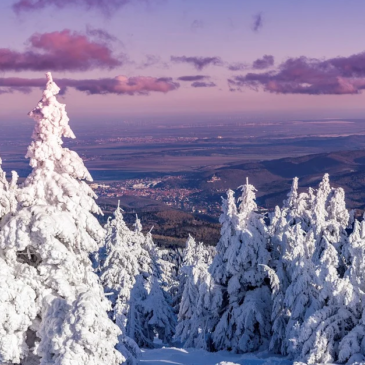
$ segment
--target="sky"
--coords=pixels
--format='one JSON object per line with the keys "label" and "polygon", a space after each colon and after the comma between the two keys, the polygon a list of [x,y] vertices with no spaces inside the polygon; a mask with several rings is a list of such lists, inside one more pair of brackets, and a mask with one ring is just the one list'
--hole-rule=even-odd
{"label": "sky", "polygon": [[33,0],[0,0],[0,123],[22,120],[28,111],[34,107],[41,94],[41,88],[45,83],[44,73],[50,70],[62,90],[61,100],[65,102],[71,118],[83,123],[130,118],[195,118],[211,116],[252,118],[257,116],[265,118],[362,118],[365,114],[365,45],[362,40],[365,29],[365,2],[361,0],[313,0],[301,1],[279,0]]}

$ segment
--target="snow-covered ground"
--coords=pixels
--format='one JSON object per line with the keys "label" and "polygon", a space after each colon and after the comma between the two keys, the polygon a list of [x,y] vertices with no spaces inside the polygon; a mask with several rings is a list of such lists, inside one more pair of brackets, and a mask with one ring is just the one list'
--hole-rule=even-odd
{"label": "snow-covered ground", "polygon": [[214,365],[218,364],[223,365],[292,365],[292,362],[279,357],[260,356],[260,358],[253,355],[242,355],[234,354],[224,351],[212,353],[199,349],[184,349],[172,347],[168,348],[162,348],[156,349],[142,349],[142,356],[140,360],[140,365],[161,365],[165,364],[180,365]]}

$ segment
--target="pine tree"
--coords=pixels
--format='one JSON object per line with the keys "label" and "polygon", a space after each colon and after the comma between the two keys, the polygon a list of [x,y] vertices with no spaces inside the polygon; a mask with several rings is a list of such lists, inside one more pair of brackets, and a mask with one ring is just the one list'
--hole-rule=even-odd
{"label": "pine tree", "polygon": [[319,290],[319,309],[306,319],[301,327],[298,343],[301,354],[301,359],[307,363],[332,362],[338,360],[338,344],[354,326],[356,322],[356,313],[353,309],[353,303],[356,299],[356,292],[348,279],[344,275],[347,269],[347,264],[343,257],[343,252],[347,250],[348,240],[346,229],[348,225],[349,215],[345,207],[344,192],[341,188],[335,189],[330,187],[328,174],[325,174],[311,203],[311,225],[308,232],[313,234],[315,241],[315,250],[313,256],[313,264],[315,265]]}
{"label": "pine tree", "polygon": [[16,195],[17,193],[17,185],[18,175],[14,170],[12,173],[12,177],[10,183],[7,181],[5,172],[1,169],[2,161],[0,157],[0,223],[2,218],[6,215],[15,211],[17,207]]}
{"label": "pine tree", "polygon": [[175,314],[178,315],[183,289],[183,278],[184,276],[181,271],[183,258],[183,249],[178,246],[170,246],[172,247],[163,248],[159,249],[160,264],[162,272],[162,276],[163,288],[169,295],[171,299],[171,304]]}
{"label": "pine tree", "polygon": [[339,362],[355,363],[356,362],[361,363],[365,361],[365,222],[363,219],[360,223],[357,219],[354,223],[354,228],[352,233],[349,238],[349,244],[347,248],[350,264],[345,276],[350,281],[346,283],[347,287],[347,294],[353,287],[354,293],[353,295],[354,299],[349,306],[356,317],[356,320],[353,327],[346,336],[344,336],[339,345],[339,353],[338,358]]}
{"label": "pine tree", "polygon": [[[270,217],[270,223],[268,229],[271,246],[272,254],[271,268],[265,268],[271,281],[272,291],[272,302],[273,307],[271,316],[272,324],[272,334],[269,347],[270,350],[276,353],[287,354],[287,327],[290,316],[290,311],[287,307],[284,302],[287,289],[291,282],[292,278],[293,266],[295,265],[294,254],[296,238],[293,234],[295,226],[302,227],[306,227],[305,220],[307,216],[306,210],[308,205],[307,202],[308,195],[304,193],[298,195],[298,178],[294,178],[291,188],[281,209],[277,205],[274,212]],[[301,234],[298,238],[301,239]]]}
{"label": "pine tree", "polygon": [[[227,287],[229,278],[232,276],[228,270],[227,253],[230,246],[236,243],[239,229],[239,223],[236,202],[234,197],[234,193],[232,190],[228,190],[226,199],[222,198],[222,213],[219,219],[221,226],[221,235],[216,247],[216,253],[208,270],[211,277],[210,284],[207,289],[207,293],[210,293],[210,297],[204,301],[210,306],[208,307],[211,317],[211,327],[212,335],[215,328],[220,321],[223,310],[228,306],[229,302]],[[208,345],[211,350],[215,349],[216,345],[212,343]],[[219,347],[227,349],[229,346],[229,342],[225,348],[223,344]]]}
{"label": "pine tree", "polygon": [[119,346],[125,345],[124,351],[129,358],[135,358],[139,353],[137,345],[147,347],[153,347],[155,336],[166,343],[170,342],[174,333],[176,319],[171,304],[171,299],[168,293],[163,290],[164,283],[163,281],[164,273],[161,267],[161,261],[158,250],[153,241],[151,231],[145,237],[142,232],[142,225],[137,216],[133,232],[125,224],[121,210],[118,206],[113,218],[106,226],[107,231],[105,249],[105,261],[101,268],[101,278],[105,288],[113,304],[113,318],[120,328],[123,334],[120,338]]}
{"label": "pine tree", "polygon": [[292,189],[282,209],[277,208],[269,229],[273,250],[273,281],[278,289],[273,291],[273,334],[270,346],[273,350],[310,363],[333,361],[337,358],[338,351],[336,345],[352,326],[356,316],[354,310],[349,305],[355,299],[353,287],[344,276],[348,264],[344,258],[348,248],[348,240],[346,230],[350,218],[345,205],[344,192],[341,188],[335,189],[330,187],[328,174],[324,175],[317,191],[309,188],[308,193],[297,194],[298,184],[294,178]]}
{"label": "pine tree", "polygon": [[210,283],[210,276],[208,269],[213,257],[211,249],[202,243],[197,244],[193,238],[189,235],[183,255],[183,265],[181,271],[183,278],[183,290],[178,317],[178,324],[176,330],[176,338],[183,342],[185,347],[197,347],[207,349],[207,343],[206,337],[210,332],[208,323],[210,315],[209,306],[205,302],[206,298],[209,300],[207,293]]}
{"label": "pine tree", "polygon": [[215,281],[218,285],[222,285],[222,287],[226,287],[228,283],[228,279],[231,275],[228,270],[227,263],[227,257],[226,257],[228,248],[237,241],[238,219],[237,209],[233,190],[227,190],[227,199],[223,199],[222,208],[222,213],[219,219],[219,221],[222,226],[220,231],[221,235],[216,247],[216,254],[210,267],[210,271]]}
{"label": "pine tree", "polygon": [[153,328],[154,332],[163,343],[170,343],[175,332],[176,320],[176,316],[172,307],[172,299],[170,295],[163,290],[163,274],[160,263],[160,259],[157,247],[154,242],[151,232],[148,232],[144,241],[143,247],[149,255],[150,263],[149,277],[144,288],[147,290],[147,296],[143,304],[144,308],[145,318],[148,322],[148,326]]}
{"label": "pine tree", "polygon": [[108,221],[105,227],[106,233],[105,245],[102,249],[103,253],[99,257],[104,257],[100,270],[102,283],[112,305],[111,317],[121,330],[119,337],[118,349],[128,360],[128,364],[135,364],[140,352],[137,344],[130,338],[126,334],[127,321],[129,310],[130,293],[135,283],[135,278],[140,272],[137,258],[141,251],[140,245],[134,243],[134,233],[127,226],[124,221],[122,211],[118,202],[118,206],[114,214],[114,219]]}
{"label": "pine tree", "polygon": [[[102,213],[94,201],[95,195],[84,180],[92,180],[90,175],[79,156],[74,152],[62,147],[62,137],[76,138],[69,126],[65,105],[59,103],[56,98],[59,89],[48,72],[47,77],[47,85],[41,100],[30,115],[36,122],[31,144],[28,149],[27,157],[33,170],[17,193],[18,209],[4,225],[0,233],[0,241],[1,255],[6,263],[2,266],[8,276],[14,275],[14,283],[8,290],[12,296],[18,289],[28,296],[17,306],[12,302],[21,298],[5,296],[0,303],[0,326],[6,334],[1,335],[0,358],[3,363],[26,363],[32,359],[37,363],[48,364],[67,361],[81,364],[119,364],[125,359],[115,348],[119,328],[105,317],[109,304],[105,298],[97,277],[93,272],[89,254],[98,250],[98,242],[104,238],[104,231],[93,214]],[[60,344],[65,341],[74,343],[72,352],[67,350],[64,356],[59,354]],[[84,331],[69,325],[72,321],[87,324]],[[95,337],[103,339],[97,345],[90,340],[91,332]],[[59,326],[58,336],[53,336],[52,325]],[[60,323],[59,317],[61,313],[54,308],[59,308],[65,319],[65,323]],[[102,327],[96,318],[104,318]],[[90,297],[87,293],[92,293],[92,302]],[[8,327],[9,322],[14,324]]]}
{"label": "pine tree", "polygon": [[290,313],[286,326],[285,339],[282,351],[285,354],[290,354],[293,359],[298,355],[298,343],[301,327],[305,320],[319,309],[321,304],[319,297],[319,284],[314,265],[312,260],[315,247],[315,241],[312,232],[307,235],[302,229],[299,223],[293,226],[286,234],[290,243],[289,247],[284,254],[283,260],[289,264],[288,266],[290,278],[290,284],[285,292],[284,302],[284,306],[287,312]]}
{"label": "pine tree", "polygon": [[178,314],[180,311],[181,304],[186,282],[188,277],[187,268],[193,265],[194,252],[196,247],[196,243],[194,238],[189,234],[188,238],[185,243],[185,246],[182,252],[181,259],[181,265],[179,269],[178,276],[178,282],[175,295],[173,299],[175,304],[174,308]]}
{"label": "pine tree", "polygon": [[213,331],[213,339],[216,349],[231,349],[238,352],[245,352],[254,351],[266,345],[269,339],[270,331],[271,294],[269,286],[265,281],[266,275],[262,265],[267,265],[271,259],[268,250],[268,238],[265,225],[262,216],[254,211],[258,208],[255,201],[255,188],[247,182],[242,187],[242,195],[240,199],[239,211],[236,216],[237,222],[234,239],[226,240],[231,244],[225,245],[226,249],[224,254],[227,283],[226,290],[226,302],[222,301],[220,314],[221,318]]}

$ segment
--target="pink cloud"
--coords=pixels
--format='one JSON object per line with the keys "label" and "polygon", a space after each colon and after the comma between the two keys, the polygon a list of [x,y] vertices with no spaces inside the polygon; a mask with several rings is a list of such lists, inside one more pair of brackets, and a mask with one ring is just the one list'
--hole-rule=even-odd
{"label": "pink cloud", "polygon": [[66,29],[60,32],[37,34],[32,35],[29,40],[29,46],[26,51],[20,52],[5,48],[0,49],[0,71],[22,71],[26,70],[39,71],[45,71],[49,70],[56,71],[83,71],[98,68],[107,68],[111,69],[121,65],[122,61],[112,55],[112,51],[106,43],[91,40],[85,35]]}
{"label": "pink cloud", "polygon": [[[134,77],[118,76],[114,78],[90,79],[77,80],[75,79],[55,79],[56,83],[62,88],[64,93],[66,88],[70,87],[88,94],[116,94],[120,95],[124,94],[131,95],[146,95],[152,92],[161,92],[166,93],[177,89],[180,85],[169,78],[158,78],[143,76]],[[0,94],[16,91],[25,92],[28,88],[44,86],[44,79],[42,78],[37,79],[15,78],[0,78]]]}

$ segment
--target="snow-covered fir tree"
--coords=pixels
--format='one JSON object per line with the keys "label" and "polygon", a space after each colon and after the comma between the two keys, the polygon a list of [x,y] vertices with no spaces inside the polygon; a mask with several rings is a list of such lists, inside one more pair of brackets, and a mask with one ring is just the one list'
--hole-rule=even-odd
{"label": "snow-covered fir tree", "polygon": [[171,299],[168,293],[163,290],[163,278],[164,274],[160,264],[160,258],[158,250],[153,241],[152,233],[143,234],[141,223],[137,216],[134,226],[134,230],[129,229],[123,219],[122,211],[119,206],[114,214],[114,219],[109,220],[105,228],[107,232],[105,246],[98,258],[102,260],[101,273],[101,279],[109,298],[112,302],[113,308],[112,317],[121,329],[122,333],[118,349],[132,355],[129,362],[139,354],[138,346],[145,347],[153,347],[156,336],[165,343],[169,343],[174,333],[176,322],[176,317],[172,308]]}
{"label": "snow-covered fir tree", "polygon": [[[346,230],[349,220],[349,215],[346,209],[343,189],[339,188],[335,189],[330,186],[328,174],[325,174],[317,190],[309,188],[308,193],[297,194],[298,180],[294,179],[292,189],[282,209],[277,207],[271,221],[269,229],[273,252],[272,271],[273,282],[277,290],[273,290],[273,308],[272,317],[273,325],[270,349],[285,355],[289,354],[295,359],[299,358],[309,363],[315,363],[323,361],[334,361],[337,357],[337,348],[335,344],[351,327],[354,317],[348,306],[354,299],[354,292],[352,287],[344,277],[348,264],[348,239]],[[341,312],[340,316],[336,316],[337,311]]]}
{"label": "snow-covered fir tree", "polygon": [[170,296],[172,300],[172,306],[176,315],[179,311],[179,308],[181,300],[183,289],[183,280],[184,276],[181,270],[183,263],[183,248],[175,245],[170,247],[164,248],[159,249],[160,264],[163,276],[162,278],[164,285],[164,289]]}
{"label": "snow-covered fir tree", "polygon": [[222,286],[223,294],[225,294],[224,288],[226,288],[228,284],[228,280],[231,275],[228,269],[227,258],[227,252],[230,246],[236,242],[237,238],[237,232],[239,229],[238,216],[236,202],[234,196],[234,192],[231,190],[227,190],[227,199],[222,199],[222,213],[219,219],[221,226],[221,235],[216,247],[216,254],[210,267],[210,271],[217,285]]}
{"label": "snow-covered fir tree", "polygon": [[177,279],[178,282],[176,287],[175,294],[173,298],[174,307],[178,314],[180,312],[180,308],[183,294],[188,276],[186,271],[186,267],[190,267],[193,263],[193,253],[195,249],[196,245],[195,239],[189,234],[188,238],[185,243],[185,246],[182,252],[181,259],[181,265],[178,272]]}
{"label": "snow-covered fir tree", "polygon": [[[230,349],[237,352],[245,352],[254,351],[265,346],[269,340],[270,333],[271,293],[270,288],[266,280],[266,273],[262,266],[268,264],[270,260],[270,254],[268,250],[268,239],[267,230],[262,216],[255,212],[257,208],[255,200],[255,188],[247,182],[242,187],[242,195],[240,199],[239,210],[237,214],[235,203],[230,192],[228,202],[226,202],[221,220],[222,224],[222,236],[217,248],[218,260],[214,259],[212,267],[212,273],[217,285],[221,285],[222,298],[218,312],[220,319],[213,331],[213,341],[216,349]],[[230,210],[234,214],[228,214]]]}
{"label": "snow-covered fir tree", "polygon": [[284,303],[285,310],[288,315],[285,332],[285,337],[282,349],[282,354],[289,354],[294,359],[298,352],[298,343],[301,327],[305,320],[320,308],[319,290],[320,288],[313,260],[313,255],[315,248],[315,242],[312,231],[307,235],[302,229],[299,223],[294,226],[289,228],[285,235],[287,244],[283,259],[286,265],[290,279],[290,283],[285,292]]}
{"label": "snow-covered fir tree", "polygon": [[2,170],[1,165],[2,167],[2,161],[0,157],[0,223],[2,218],[10,213],[15,211],[17,207],[17,202],[16,197],[18,186],[17,188],[18,175],[14,170],[12,173],[12,177],[9,183],[6,178],[6,173]]}
{"label": "snow-covered fir tree", "polygon": [[127,226],[123,218],[122,210],[119,205],[114,213],[114,219],[108,221],[105,227],[106,231],[105,246],[100,250],[99,261],[101,258],[101,280],[105,290],[112,305],[111,317],[121,330],[119,337],[118,349],[128,360],[128,364],[135,364],[140,353],[138,345],[130,338],[126,334],[127,321],[129,310],[130,293],[135,283],[135,278],[140,272],[140,266],[138,260],[141,250],[140,246],[134,239],[134,233]]}
{"label": "snow-covered fir tree", "polygon": [[354,326],[347,335],[343,337],[339,345],[338,361],[342,363],[348,362],[349,364],[356,363],[365,363],[365,222],[363,219],[360,223],[357,219],[354,223],[354,228],[352,233],[349,238],[348,255],[349,253],[350,264],[345,276],[351,282],[346,284],[352,287],[355,293],[355,299],[350,307],[356,318]]}
{"label": "snow-covered fir tree", "polygon": [[0,299],[0,363],[64,364],[68,363],[87,364],[120,364],[125,358],[115,349],[118,339],[119,329],[107,316],[106,312],[109,306],[97,277],[93,272],[89,254],[98,250],[98,242],[104,238],[104,231],[93,214],[102,213],[94,201],[95,195],[84,180],[91,181],[91,177],[79,156],[74,152],[62,147],[62,137],[76,138],[69,126],[65,106],[56,100],[59,89],[48,72],[46,88],[38,105],[29,115],[35,120],[33,139],[27,153],[33,171],[17,192],[18,208],[2,227],[0,234],[1,279],[0,289],[3,294]]}
{"label": "snow-covered fir tree", "polygon": [[176,337],[187,347],[207,348],[207,341],[206,337],[210,331],[210,315],[209,307],[205,301],[208,296],[208,291],[212,283],[211,277],[208,270],[213,258],[213,250],[202,243],[196,243],[193,237],[189,236],[183,254],[183,265],[181,269],[181,277],[183,290],[178,317],[178,324],[176,330]]}
{"label": "snow-covered fir tree", "polygon": [[347,269],[347,264],[342,253],[348,251],[349,244],[346,230],[349,220],[349,214],[345,206],[345,198],[343,189],[339,188],[335,189],[330,187],[328,174],[325,174],[319,186],[311,205],[311,218],[312,224],[308,232],[312,232],[315,240],[315,250],[313,256],[313,263],[316,267],[319,289],[319,309],[305,320],[301,328],[298,342],[301,353],[301,358],[308,363],[327,362],[337,361],[338,355],[338,344],[353,326],[356,321],[355,314],[352,309],[352,304],[356,297],[356,293],[348,279],[343,276]]}
{"label": "snow-covered fir tree", "polygon": [[286,293],[288,288],[292,283],[294,271],[298,269],[296,266],[301,267],[303,263],[298,261],[298,257],[303,257],[304,248],[303,244],[310,219],[309,206],[309,194],[305,193],[298,194],[298,178],[294,178],[292,184],[291,189],[287,196],[282,208],[276,206],[274,211],[271,215],[270,223],[268,227],[272,253],[271,269],[266,268],[272,283],[272,299],[273,303],[271,316],[272,324],[272,333],[269,348],[273,352],[287,355],[292,342],[288,337],[288,324],[291,314]]}
{"label": "snow-covered fir tree", "polygon": [[146,250],[149,255],[150,261],[149,266],[150,264],[149,276],[145,286],[147,292],[147,296],[144,302],[144,312],[146,316],[145,318],[148,324],[148,327],[152,327],[154,332],[163,343],[170,343],[175,332],[176,320],[176,316],[172,307],[172,296],[162,288],[166,285],[163,281],[164,274],[160,262],[161,262],[157,247],[154,242],[151,231],[146,234],[142,247]]}

